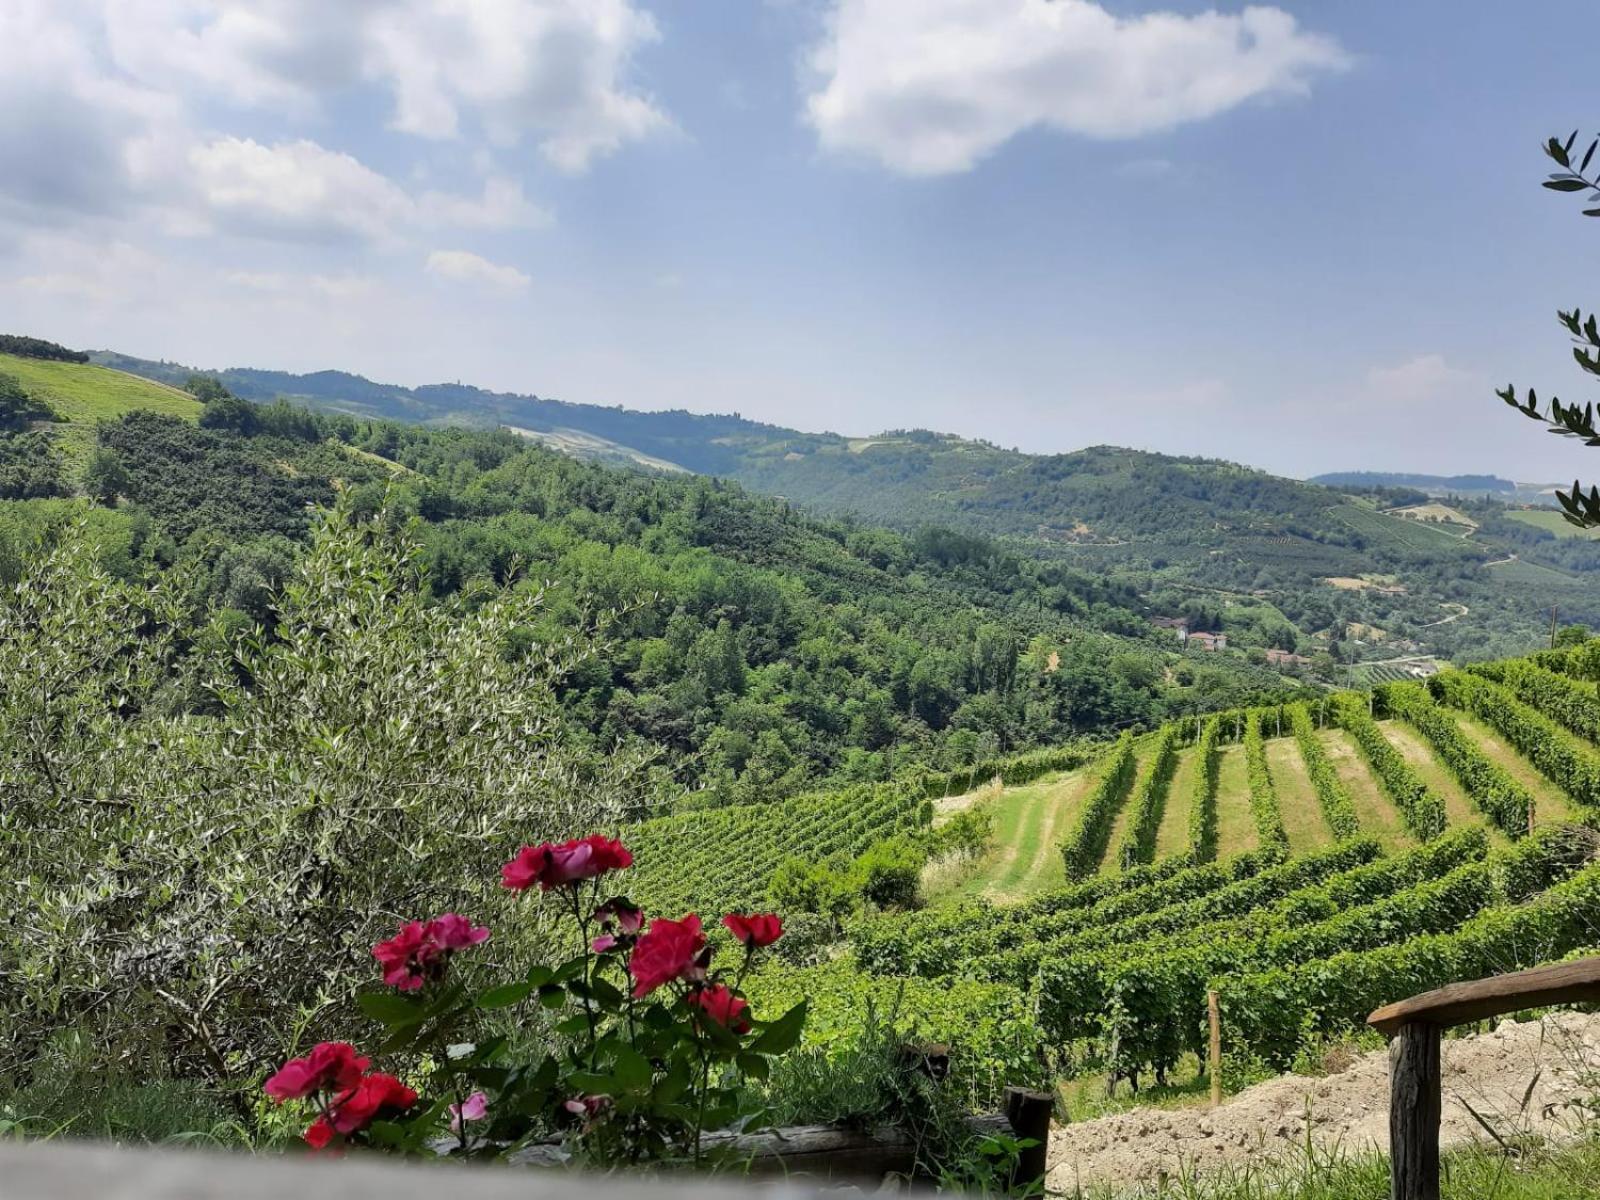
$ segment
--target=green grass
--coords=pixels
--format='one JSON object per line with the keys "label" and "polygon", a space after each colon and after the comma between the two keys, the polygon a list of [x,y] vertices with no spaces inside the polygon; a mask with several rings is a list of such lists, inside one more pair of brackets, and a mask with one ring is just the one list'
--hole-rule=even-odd
{"label": "green grass", "polygon": [[1382,793],[1381,789],[1359,749],[1347,732],[1337,729],[1323,729],[1319,735],[1327,754],[1350,797],[1364,835],[1376,838],[1388,853],[1413,847],[1417,843],[1407,829],[1400,814]]}
{"label": "green grass", "polygon": [[1114,873],[1120,870],[1118,855],[1135,807],[1137,798],[1153,764],[1157,742],[1155,736],[1145,735],[1139,739],[1137,754],[1137,770],[1133,784],[1113,823],[1100,866],[1101,873]]}
{"label": "green grass", "polygon": [[93,447],[95,423],[138,408],[196,420],[203,406],[191,396],[175,388],[97,365],[48,361],[0,354],[0,371],[17,378],[29,394],[46,402],[66,424],[57,430],[59,441],[68,456],[82,462]]}
{"label": "green grass", "polygon": [[[1219,1167],[1200,1176],[1189,1170],[1144,1189],[1091,1188],[1061,1193],[1076,1200],[1132,1200],[1158,1196],[1168,1200],[1386,1200],[1390,1193],[1388,1158],[1362,1150],[1304,1147],[1278,1161],[1263,1160]],[[1574,1144],[1557,1147],[1527,1146],[1513,1158],[1496,1148],[1468,1147],[1446,1153],[1442,1160],[1441,1200],[1593,1200],[1600,1192],[1600,1139],[1592,1136]]]}
{"label": "green grass", "polygon": [[1223,747],[1220,754],[1217,805],[1217,827],[1218,859],[1225,859],[1257,849],[1259,841],[1250,807],[1244,748],[1237,744]]}
{"label": "green grass", "polygon": [[1576,819],[1578,814],[1567,795],[1510,747],[1494,730],[1474,716],[1452,709],[1451,714],[1457,721],[1463,733],[1475,741],[1481,750],[1530,792],[1535,802],[1533,818],[1536,826]]}
{"label": "green grass", "polygon": [[1188,849],[1188,822],[1198,776],[1199,761],[1195,748],[1191,747],[1179,752],[1177,765],[1172,779],[1162,820],[1158,828],[1156,847],[1156,861],[1183,853]]}
{"label": "green grass", "polygon": [[993,849],[981,859],[967,881],[947,895],[954,900],[984,897],[1003,903],[1015,902],[1065,884],[1065,871],[1058,845],[1092,780],[1092,772],[1078,771],[1050,775],[1024,786],[1007,789],[989,803],[995,824]]}
{"label": "green grass", "polygon": [[1291,855],[1300,856],[1332,844],[1333,838],[1298,747],[1292,736],[1267,740],[1265,748],[1268,767],[1277,796]]}
{"label": "green grass", "polygon": [[1508,518],[1549,532],[1559,537],[1592,539],[1600,537],[1600,531],[1582,529],[1567,522],[1561,512],[1554,509],[1512,510],[1505,514]]}
{"label": "green grass", "polygon": [[[1450,827],[1485,823],[1449,769],[1437,758],[1421,734],[1405,723],[1392,720],[1379,721],[1383,734],[1401,753],[1427,787],[1442,799]],[[1491,836],[1498,836],[1491,825]]]}

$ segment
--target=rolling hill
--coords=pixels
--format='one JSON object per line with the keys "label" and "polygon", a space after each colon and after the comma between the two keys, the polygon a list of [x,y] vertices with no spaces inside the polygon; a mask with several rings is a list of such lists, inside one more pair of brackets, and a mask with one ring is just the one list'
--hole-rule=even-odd
{"label": "rolling hill", "polygon": [[[1600,626],[1600,594],[1584,578],[1600,568],[1600,548],[1506,516],[1507,509],[1474,510],[1466,527],[1440,526],[1385,510],[1416,501],[1417,491],[1371,492],[1386,476],[1340,476],[1341,488],[1287,479],[1232,463],[1103,447],[1040,456],[928,430],[897,430],[866,436],[804,432],[727,415],[637,411],[487,391],[458,383],[404,389],[334,370],[307,374],[235,368],[215,373],[236,394],[263,402],[282,395],[328,411],[438,425],[501,426],[574,456],[607,463],[719,475],[815,511],[913,531],[935,525],[1002,539],[1017,552],[1050,560],[1153,598],[1155,612],[1172,612],[1185,597],[1228,605],[1235,596],[1270,602],[1305,636],[1352,622],[1408,631],[1429,652],[1448,657],[1488,657],[1528,651],[1546,637],[1552,608],[1570,620]],[[170,384],[188,378],[189,367],[100,351],[95,361]],[[1331,593],[1324,580],[1390,574],[1399,582],[1389,593]],[[1446,624],[1440,618],[1462,605],[1472,615]],[[1499,487],[1492,476],[1462,480]]]}
{"label": "rolling hill", "polygon": [[71,458],[82,461],[92,449],[96,422],[138,409],[195,420],[203,407],[194,397],[179,388],[142,376],[103,366],[0,354],[0,373],[15,377],[30,395],[43,402],[61,419],[60,442]]}

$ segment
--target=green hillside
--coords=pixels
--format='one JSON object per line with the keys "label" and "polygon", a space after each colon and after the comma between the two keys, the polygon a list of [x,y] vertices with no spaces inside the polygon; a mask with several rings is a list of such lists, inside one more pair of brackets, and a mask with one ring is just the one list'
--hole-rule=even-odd
{"label": "green hillside", "polygon": [[[1315,634],[1350,621],[1399,628],[1431,654],[1454,660],[1522,654],[1541,644],[1552,606],[1574,621],[1600,627],[1600,591],[1587,583],[1600,568],[1600,548],[1521,520],[1487,489],[1464,501],[1477,528],[1445,527],[1383,513],[1384,506],[1415,503],[1421,493],[1362,476],[1333,478],[1339,487],[1294,481],[1228,462],[1097,447],[1059,454],[1031,454],[928,430],[896,430],[871,434],[798,431],[730,415],[638,411],[487,391],[458,383],[405,389],[336,370],[304,374],[232,367],[216,375],[239,395],[262,403],[283,396],[331,412],[441,425],[502,426],[569,454],[597,461],[719,475],[826,515],[848,516],[913,532],[935,525],[1004,539],[1007,548],[1137,590],[1161,616],[1205,595],[1266,597],[1278,605],[1297,634],[1293,648],[1308,655]],[[95,360],[172,384],[186,379],[191,368],[102,351]],[[1393,574],[1399,585],[1385,594],[1330,591],[1325,579]],[[1466,605],[1471,615],[1449,623],[1438,622],[1444,604]],[[1523,565],[1509,571],[1488,565],[1513,557]]]}
{"label": "green hillside", "polygon": [[93,447],[95,423],[139,409],[194,421],[203,407],[194,397],[180,389],[122,371],[100,366],[0,354],[0,373],[15,377],[30,396],[47,404],[63,423],[56,433],[60,443],[72,459],[82,461]]}
{"label": "green hillside", "polygon": [[[1303,692],[1304,685],[1240,654],[1202,663],[1147,625],[1134,587],[1019,554],[971,535],[915,537],[879,527],[804,516],[787,504],[711,478],[579,460],[502,430],[439,429],[218,398],[207,412],[191,396],[99,365],[17,358],[4,361],[58,420],[42,433],[0,434],[0,501],[21,501],[0,511],[0,577],[13,578],[39,530],[63,519],[61,502],[74,493],[96,500],[97,531],[121,573],[182,566],[201,604],[218,607],[229,624],[273,623],[273,594],[308,538],[314,511],[342,497],[361,514],[389,505],[397,523],[413,521],[431,596],[449,604],[520,573],[549,583],[550,616],[541,632],[563,637],[602,615],[615,639],[605,656],[585,665],[566,695],[571,718],[595,744],[647,744],[675,785],[706,790],[705,804],[784,800],[824,781],[874,783],[911,766],[946,769],[1091,733],[1108,724]],[[37,487],[40,438],[68,445],[73,458]],[[29,472],[7,492],[6,449]],[[82,470],[93,450],[96,478]]]}

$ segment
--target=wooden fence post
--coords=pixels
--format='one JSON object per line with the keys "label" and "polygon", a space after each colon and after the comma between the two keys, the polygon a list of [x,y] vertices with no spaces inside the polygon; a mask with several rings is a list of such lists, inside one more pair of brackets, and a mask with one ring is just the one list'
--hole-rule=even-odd
{"label": "wooden fence post", "polygon": [[1035,1144],[1021,1151],[1011,1179],[1011,1187],[1016,1188],[1042,1181],[1046,1172],[1050,1127],[1055,1097],[1049,1092],[1034,1091],[1009,1085],[1004,1092],[1005,1115],[1014,1133],[1021,1139],[1032,1140]]}
{"label": "wooden fence post", "polygon": [[1441,1065],[1441,1034],[1443,1029],[1517,1011],[1560,1004],[1600,1002],[1600,957],[1590,957],[1447,986],[1381,1007],[1370,1015],[1367,1023],[1392,1039],[1389,1047],[1391,1083],[1390,1142],[1392,1200],[1438,1200],[1440,1183],[1439,1145],[1442,1102]]}
{"label": "wooden fence post", "polygon": [[1219,1105],[1222,1099],[1220,1010],[1218,994],[1214,989],[1207,993],[1209,1029],[1209,1049],[1208,1068],[1211,1102],[1213,1109]]}
{"label": "wooden fence post", "polygon": [[1442,1101],[1441,1064],[1441,1029],[1436,1025],[1423,1021],[1404,1024],[1390,1043],[1391,1104],[1390,1115],[1391,1200],[1440,1200],[1439,1142]]}

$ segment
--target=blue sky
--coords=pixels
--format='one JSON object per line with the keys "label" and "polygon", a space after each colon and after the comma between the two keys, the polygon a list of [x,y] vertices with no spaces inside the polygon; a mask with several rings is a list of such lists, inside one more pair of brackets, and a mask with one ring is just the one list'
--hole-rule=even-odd
{"label": "blue sky", "polygon": [[407,384],[451,379],[599,404],[720,411],[842,433],[921,424],[1046,453],[1100,442],[1222,456],[1296,475],[1350,468],[1497,472],[1529,480],[1581,474],[1586,455],[1500,408],[1490,389],[1511,380],[1585,399],[1553,310],[1589,301],[1600,224],[1540,187],[1540,139],[1595,117],[1583,36],[1591,5],[1369,0],[1257,7],[1043,0],[171,0],[8,0],[0,9],[0,111],[0,189],[0,328],[209,366],[336,367]]}

